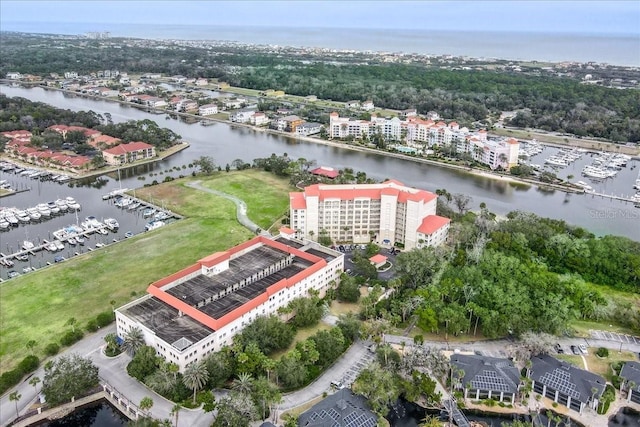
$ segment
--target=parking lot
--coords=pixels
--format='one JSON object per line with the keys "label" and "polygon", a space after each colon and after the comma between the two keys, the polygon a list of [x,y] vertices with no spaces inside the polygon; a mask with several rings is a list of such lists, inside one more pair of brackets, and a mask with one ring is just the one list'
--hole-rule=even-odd
{"label": "parking lot", "polygon": [[[335,249],[345,254],[345,272],[354,276],[357,275],[353,260],[355,254],[358,250],[364,252],[361,245],[339,245],[335,247]],[[396,256],[399,254],[394,251],[392,254],[388,248],[382,248],[378,253],[385,256],[392,265],[390,269],[382,272],[378,272],[378,278],[382,280],[389,280],[395,277],[395,270],[394,268]]]}
{"label": "parking lot", "polygon": [[375,352],[367,350],[364,354],[362,358],[356,362],[352,364],[338,383],[339,387],[345,387],[350,388],[353,383],[361,371],[366,368],[369,364],[373,362],[375,358]]}
{"label": "parking lot", "polygon": [[604,340],[618,342],[625,344],[635,344],[640,345],[640,337],[637,337],[630,335],[613,332],[594,330],[589,330],[590,334],[592,338],[600,340]]}

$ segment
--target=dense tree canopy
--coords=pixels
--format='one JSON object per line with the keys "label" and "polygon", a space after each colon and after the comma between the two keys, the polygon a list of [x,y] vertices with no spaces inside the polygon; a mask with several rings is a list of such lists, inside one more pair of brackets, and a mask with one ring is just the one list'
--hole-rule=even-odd
{"label": "dense tree canopy", "polygon": [[45,367],[45,374],[42,389],[48,404],[53,406],[70,401],[73,396],[78,397],[99,384],[98,369],[90,359],[84,358],[76,354],[72,354],[68,356],[61,356],[50,364]]}

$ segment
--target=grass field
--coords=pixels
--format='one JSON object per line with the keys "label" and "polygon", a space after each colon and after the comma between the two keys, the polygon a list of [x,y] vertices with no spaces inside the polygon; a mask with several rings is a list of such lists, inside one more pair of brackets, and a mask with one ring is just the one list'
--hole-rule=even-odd
{"label": "grass field", "polygon": [[[150,233],[144,234],[18,278],[3,283],[0,289],[0,372],[14,367],[27,353],[25,345],[31,339],[38,343],[34,354],[41,356],[44,348],[50,342],[57,341],[68,328],[65,323],[73,316],[81,327],[101,312],[111,309],[110,301],[116,300],[116,307],[144,294],[147,286],[158,279],[192,264],[203,256],[233,246],[252,237],[252,233],[238,224],[234,204],[228,200],[184,186],[186,179],[136,190],[136,197],[152,199],[187,218]],[[220,173],[210,177],[198,177],[204,185],[232,194],[246,201],[250,218],[265,229],[288,208],[290,185],[267,172],[251,171]]]}

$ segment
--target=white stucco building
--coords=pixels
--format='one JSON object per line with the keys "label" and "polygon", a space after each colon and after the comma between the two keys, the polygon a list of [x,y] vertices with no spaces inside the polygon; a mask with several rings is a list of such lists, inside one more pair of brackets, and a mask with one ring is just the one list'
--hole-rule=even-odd
{"label": "white stucco building", "polygon": [[338,185],[318,184],[306,187],[303,192],[290,192],[290,212],[291,226],[299,236],[314,238],[326,231],[334,242],[368,243],[373,240],[380,244],[402,244],[406,250],[427,246],[436,246],[444,242],[447,236],[450,220],[436,215],[437,196],[427,191],[408,187],[395,180],[391,180],[378,184],[342,184]]}
{"label": "white stucco building", "polygon": [[223,252],[215,253],[200,260],[188,267],[150,285],[145,296],[115,310],[117,335],[122,338],[133,328],[140,328],[143,332],[146,344],[155,348],[158,355],[178,365],[181,371],[189,364],[200,360],[208,354],[217,351],[233,342],[233,337],[258,317],[276,314],[278,309],[287,305],[296,297],[306,297],[311,289],[319,291],[321,297],[333,281],[337,281],[344,268],[344,255],[311,241],[301,241],[293,238],[291,230],[283,229],[280,235],[274,238],[259,236]]}

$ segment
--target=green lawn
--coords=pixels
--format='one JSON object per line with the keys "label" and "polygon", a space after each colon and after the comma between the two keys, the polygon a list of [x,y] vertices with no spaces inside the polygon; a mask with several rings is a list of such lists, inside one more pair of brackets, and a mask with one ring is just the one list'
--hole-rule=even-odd
{"label": "green lawn", "polygon": [[[26,342],[34,339],[38,344],[35,351],[40,357],[45,346],[52,341],[57,341],[66,329],[65,322],[73,316],[81,326],[101,312],[111,309],[110,301],[115,299],[117,307],[143,294],[150,283],[191,264],[210,253],[228,248],[252,237],[251,233],[237,223],[234,204],[228,200],[184,186],[188,178],[168,183],[136,190],[136,196],[149,199],[185,216],[185,219],[162,228],[40,270],[3,283],[0,290],[0,371],[11,369],[26,355]],[[198,177],[205,185],[233,194],[246,201],[250,218],[265,229],[288,208],[289,183],[265,172],[251,170],[240,172],[222,172],[210,177]]]}

